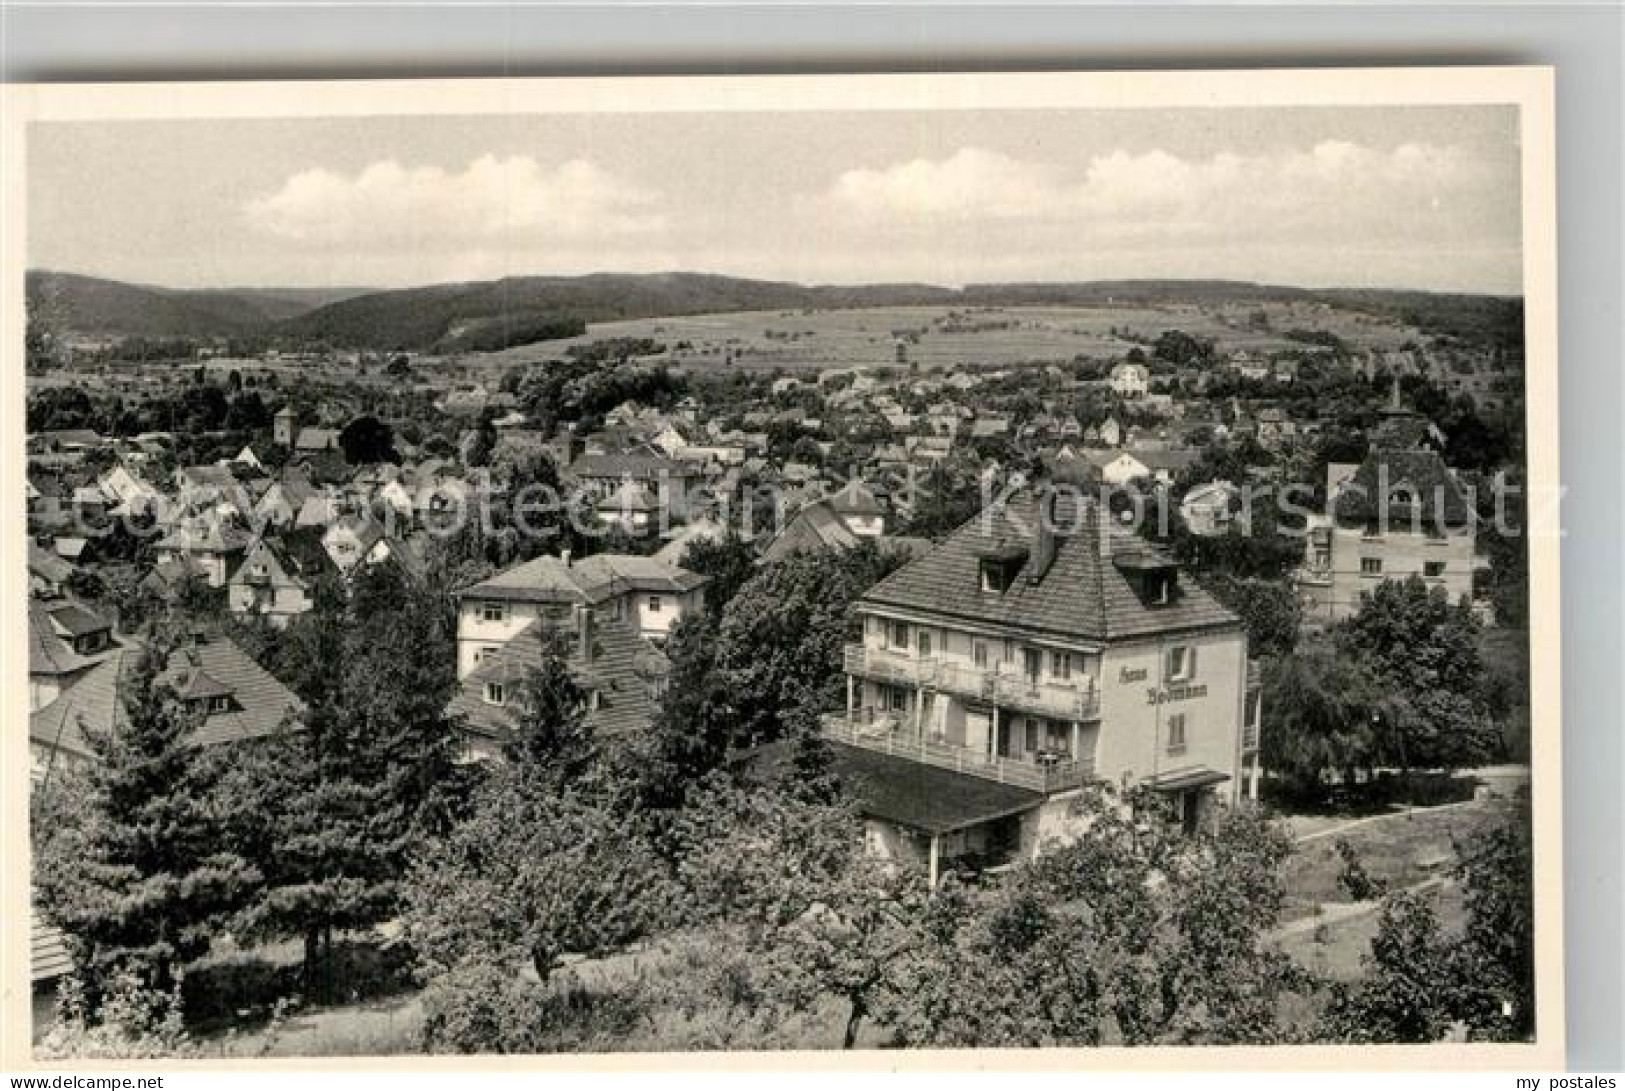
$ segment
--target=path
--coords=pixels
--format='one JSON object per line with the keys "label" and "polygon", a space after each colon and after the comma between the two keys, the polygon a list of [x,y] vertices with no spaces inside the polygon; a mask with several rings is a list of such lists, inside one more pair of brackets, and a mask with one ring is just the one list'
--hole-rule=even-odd
{"label": "path", "polygon": [[1484,800],[1471,799],[1429,807],[1412,807],[1401,810],[1385,812],[1312,832],[1294,838],[1296,843],[1301,844],[1336,835],[1377,822],[1403,817],[1413,817],[1421,815],[1427,815],[1474,806],[1482,806]]}

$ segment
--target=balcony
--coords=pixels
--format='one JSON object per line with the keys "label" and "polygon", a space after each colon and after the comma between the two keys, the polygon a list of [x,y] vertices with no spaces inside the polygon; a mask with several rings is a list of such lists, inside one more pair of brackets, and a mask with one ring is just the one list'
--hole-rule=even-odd
{"label": "balcony", "polygon": [[1092,678],[1084,674],[1077,681],[1037,680],[1004,668],[1003,663],[984,669],[934,658],[919,658],[890,650],[851,644],[845,648],[844,667],[847,674],[884,682],[937,690],[1025,712],[1067,720],[1088,721],[1099,717],[1099,691]]}
{"label": "balcony", "polygon": [[928,739],[917,734],[897,715],[864,710],[849,721],[843,713],[827,714],[822,719],[822,735],[828,740],[1046,794],[1080,787],[1093,778],[1093,761],[1060,759],[1038,762],[992,755],[937,739]]}

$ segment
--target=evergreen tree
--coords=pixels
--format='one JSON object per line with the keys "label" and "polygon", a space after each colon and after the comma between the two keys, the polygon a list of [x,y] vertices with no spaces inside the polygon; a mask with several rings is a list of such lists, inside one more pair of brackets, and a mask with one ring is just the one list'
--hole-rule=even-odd
{"label": "evergreen tree", "polygon": [[637,771],[643,804],[656,810],[680,807],[690,786],[723,763],[728,751],[728,696],[716,669],[715,623],[707,616],[683,618],[670,631],[665,650],[670,666],[665,692]]}
{"label": "evergreen tree", "polygon": [[85,777],[84,823],[42,838],[36,866],[36,891],[44,913],[71,937],[77,969],[93,1009],[110,983],[121,974],[134,974],[145,989],[168,996],[185,967],[206,953],[219,923],[246,898],[260,876],[244,858],[223,848],[212,803],[222,756],[199,749],[189,738],[197,723],[160,675],[165,652],[155,649],[142,652],[119,684],[120,708],[114,730],[86,734],[95,758]]}

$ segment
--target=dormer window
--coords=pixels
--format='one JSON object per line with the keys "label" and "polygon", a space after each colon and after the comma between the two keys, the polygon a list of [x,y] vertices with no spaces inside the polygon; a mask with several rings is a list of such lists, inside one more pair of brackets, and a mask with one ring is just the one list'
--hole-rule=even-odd
{"label": "dormer window", "polygon": [[222,713],[231,711],[231,696],[223,695],[210,698],[209,705],[209,711],[212,713]]}
{"label": "dormer window", "polygon": [[1016,577],[1027,558],[1027,550],[1017,547],[991,549],[979,557],[979,585],[982,592],[1004,593],[1014,584]]}
{"label": "dormer window", "polygon": [[505,704],[505,688],[502,683],[488,682],[485,687],[484,699],[487,704],[501,706]]}

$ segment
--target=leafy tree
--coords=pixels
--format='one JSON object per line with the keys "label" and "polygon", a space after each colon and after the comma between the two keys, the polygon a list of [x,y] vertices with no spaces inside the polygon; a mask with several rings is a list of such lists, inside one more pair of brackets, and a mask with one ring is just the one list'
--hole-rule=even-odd
{"label": "leafy tree", "polygon": [[1423,1043],[1440,1040],[1452,1021],[1456,970],[1433,909],[1422,896],[1404,891],[1385,898],[1377,931],[1365,960],[1366,974],[1355,989],[1338,988],[1325,1017],[1322,1035],[1339,1041]]}
{"label": "leafy tree", "polygon": [[1485,1036],[1515,1041],[1529,1037],[1535,1031],[1533,859],[1528,811],[1523,809],[1515,819],[1491,831],[1480,844],[1462,848],[1458,875],[1465,887],[1468,922],[1462,945],[1463,972],[1457,979],[1470,988],[1461,1016]]}
{"label": "leafy tree", "polygon": [[1482,668],[1478,639],[1480,627],[1467,602],[1452,604],[1442,588],[1431,588],[1417,576],[1403,581],[1385,581],[1372,590],[1356,615],[1343,624],[1342,633],[1348,645],[1369,658],[1381,680],[1401,698],[1391,725],[1395,734],[1392,757],[1406,767],[1462,767],[1490,758],[1497,745],[1496,733],[1478,696]]}
{"label": "leafy tree", "polygon": [[489,413],[482,415],[478,426],[475,430],[464,456],[464,461],[467,466],[477,468],[489,466],[497,441],[497,433]]}
{"label": "leafy tree", "polygon": [[1214,346],[1211,341],[1191,335],[1179,330],[1167,330],[1158,337],[1153,347],[1155,358],[1180,366],[1205,365],[1213,359]]}
{"label": "leafy tree", "polygon": [[1263,765],[1282,778],[1291,794],[1300,799],[1313,799],[1324,793],[1322,774],[1372,767],[1381,751],[1377,728],[1384,700],[1373,672],[1360,658],[1347,655],[1328,643],[1318,642],[1264,664],[1262,698],[1270,726],[1261,739]]}
{"label": "leafy tree", "polygon": [[839,552],[802,552],[759,570],[727,605],[718,634],[717,664],[725,687],[733,696],[732,740],[740,745],[777,738],[784,734],[784,715],[806,697],[817,709],[832,710],[840,706],[842,690],[842,648],[856,635],[849,607],[861,594],[902,562],[867,542],[853,549]]}
{"label": "leafy tree", "polygon": [[510,967],[527,963],[545,983],[566,953],[597,955],[616,950],[664,925],[671,910],[675,888],[651,846],[627,819],[571,790],[555,791],[512,769],[499,771],[476,792],[470,816],[425,849],[405,888],[404,924],[424,974],[431,979],[471,965]]}
{"label": "leafy tree", "polygon": [[86,776],[83,821],[59,827],[41,841],[35,876],[35,890],[45,914],[71,937],[76,969],[85,988],[87,1010],[95,1011],[120,974],[132,974],[142,989],[167,996],[186,966],[207,953],[217,925],[244,899],[260,876],[246,860],[221,846],[211,802],[222,758],[195,746],[190,737],[198,722],[160,675],[166,654],[155,648],[142,653],[120,686],[121,716],[117,729],[86,735],[95,757]]}
{"label": "leafy tree", "polygon": [[338,441],[346,462],[351,465],[386,463],[400,464],[400,457],[393,446],[393,433],[389,426],[373,415],[362,415],[353,419],[340,430]]}
{"label": "leafy tree", "polygon": [[1301,605],[1292,588],[1282,583],[1259,579],[1239,579],[1221,576],[1208,581],[1208,587],[1224,605],[1239,615],[1247,631],[1249,655],[1271,657],[1290,654],[1297,642],[1302,612]]}
{"label": "leafy tree", "polygon": [[679,567],[710,578],[705,590],[707,612],[714,618],[720,618],[724,609],[742,587],[756,573],[755,552],[751,545],[731,530],[721,541],[702,537],[693,541],[685,549]]}

